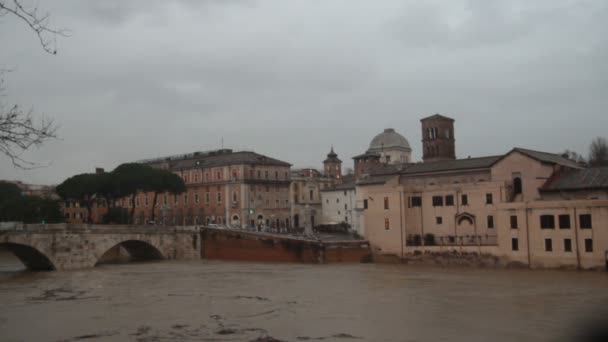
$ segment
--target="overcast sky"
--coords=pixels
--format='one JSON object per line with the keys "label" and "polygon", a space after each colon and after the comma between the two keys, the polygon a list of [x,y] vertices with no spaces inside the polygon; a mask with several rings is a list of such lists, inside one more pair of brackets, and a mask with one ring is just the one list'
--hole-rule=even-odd
{"label": "overcast sky", "polygon": [[51,14],[51,26],[72,30],[70,38],[57,37],[57,56],[44,53],[36,38],[23,23],[7,16],[0,18],[0,65],[16,69],[5,77],[5,102],[22,104],[57,121],[60,138],[22,156],[50,166],[32,171],[16,170],[5,156],[0,157],[0,178],[47,184],[57,183],[74,174],[93,171],[94,167],[112,169],[120,163],[152,157],[220,148],[222,139],[226,148],[250,150],[290,162],[296,167],[319,167],[332,144],[347,168],[352,165],[352,156],[365,152],[372,138],[386,127],[393,127],[410,141],[415,161],[421,158],[420,118],[437,113],[456,118],[457,157],[503,154],[515,146],[559,153],[568,147],[586,155],[592,137],[608,135],[608,1],[539,0],[403,1],[307,0],[297,1],[213,0],[149,1],[97,0],[36,1]]}

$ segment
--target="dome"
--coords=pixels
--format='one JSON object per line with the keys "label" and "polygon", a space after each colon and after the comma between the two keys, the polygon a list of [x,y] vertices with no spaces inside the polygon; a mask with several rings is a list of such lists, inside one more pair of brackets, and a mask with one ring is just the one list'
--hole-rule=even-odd
{"label": "dome", "polygon": [[384,132],[379,134],[373,138],[371,142],[369,147],[368,152],[380,152],[383,150],[398,150],[411,151],[410,145],[406,138],[401,135],[391,128],[388,128],[384,130]]}

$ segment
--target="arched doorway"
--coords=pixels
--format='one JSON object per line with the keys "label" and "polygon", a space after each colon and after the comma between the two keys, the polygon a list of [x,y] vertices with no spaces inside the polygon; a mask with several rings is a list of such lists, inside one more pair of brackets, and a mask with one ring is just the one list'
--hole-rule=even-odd
{"label": "arched doorway", "polygon": [[522,181],[520,177],[515,177],[513,180],[513,191],[514,195],[517,195],[522,193]]}
{"label": "arched doorway", "polygon": [[236,227],[240,227],[240,219],[238,215],[234,215],[232,218],[231,225]]}

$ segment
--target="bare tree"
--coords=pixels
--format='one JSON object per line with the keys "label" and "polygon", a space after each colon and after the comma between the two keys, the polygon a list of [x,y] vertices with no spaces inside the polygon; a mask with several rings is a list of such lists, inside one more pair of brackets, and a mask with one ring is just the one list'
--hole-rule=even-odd
{"label": "bare tree", "polygon": [[585,160],[583,156],[576,152],[568,149],[566,149],[562,154],[561,153],[562,157],[569,159],[575,162],[580,164],[584,164],[585,162]]}
{"label": "bare tree", "polygon": [[592,166],[608,166],[608,142],[606,138],[600,137],[596,137],[592,142],[590,146],[589,157],[589,164]]}
{"label": "bare tree", "polygon": [[[15,167],[27,169],[39,166],[38,164],[22,159],[21,154],[33,146],[38,146],[50,139],[56,138],[56,127],[52,120],[46,119],[34,120],[31,110],[23,110],[19,105],[10,105],[0,102],[0,152],[10,158]],[[55,40],[56,35],[67,36],[67,30],[53,29],[48,26],[49,20],[49,13],[41,14],[37,7],[26,7],[21,0],[0,0],[0,18],[8,15],[12,15],[27,25],[37,36],[44,51],[50,54],[56,55]],[[11,70],[0,69],[0,94],[3,94],[3,74]]]}

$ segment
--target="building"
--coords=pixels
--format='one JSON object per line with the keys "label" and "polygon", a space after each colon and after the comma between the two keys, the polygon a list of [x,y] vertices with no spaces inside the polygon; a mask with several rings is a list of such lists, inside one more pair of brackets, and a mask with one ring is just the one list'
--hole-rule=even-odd
{"label": "building", "polygon": [[325,189],[321,191],[322,212],[323,215],[322,220],[322,225],[332,225],[347,224],[351,230],[362,236],[364,232],[360,230],[359,221],[359,213],[356,209],[356,184],[354,175],[348,175],[343,177],[342,182],[331,187]]}
{"label": "building", "polygon": [[370,143],[368,150],[363,154],[353,157],[354,163],[355,176],[358,178],[370,173],[381,165],[386,164],[390,165],[410,163],[412,160],[411,154],[412,150],[407,139],[397,132],[392,128],[387,128],[381,133],[374,137]]}
{"label": "building", "polygon": [[[139,161],[142,163],[157,168],[172,171],[183,179],[188,189],[184,194],[174,195],[166,193],[159,195],[156,206],[152,207],[154,194],[143,192],[136,195],[134,203],[129,199],[121,199],[116,202],[116,206],[128,209],[135,207],[135,224],[150,223],[153,210],[156,223],[179,225],[216,224],[237,227],[257,227],[258,229],[278,231],[292,226],[290,219],[289,186],[291,181],[290,164],[282,161],[249,151],[233,152],[230,148],[212,151],[193,153]],[[86,211],[75,203],[66,203],[66,216],[70,214],[70,222],[80,223],[86,219]],[[106,210],[106,204],[101,201],[92,209],[93,221],[98,223]]]}
{"label": "building", "polygon": [[321,223],[322,210],[321,191],[332,186],[335,182],[336,178],[322,174],[317,169],[305,168],[307,169],[293,170],[291,177],[290,193],[291,205],[291,215],[294,228],[306,232],[310,234],[315,226]]}
{"label": "building", "polygon": [[455,159],[453,152],[453,120],[442,116],[433,116],[422,120],[425,163],[407,164],[400,167],[372,173],[359,179],[356,186],[356,206],[362,213],[360,224],[376,255],[389,255],[402,258],[416,251],[454,251],[488,253],[499,257],[506,263],[517,263],[535,267],[575,267],[582,268],[605,267],[608,250],[608,170],[604,168],[586,168],[560,155],[520,148],[515,148],[503,155],[475,158]]}

